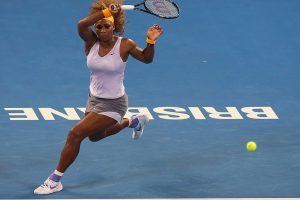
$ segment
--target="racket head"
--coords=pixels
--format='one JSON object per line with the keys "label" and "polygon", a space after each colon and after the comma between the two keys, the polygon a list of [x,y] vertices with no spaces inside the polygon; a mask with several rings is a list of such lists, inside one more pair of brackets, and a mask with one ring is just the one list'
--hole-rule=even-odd
{"label": "racket head", "polygon": [[169,19],[173,19],[179,17],[180,13],[180,10],[176,3],[171,0],[145,0],[144,5],[145,7],[150,13],[162,18]]}

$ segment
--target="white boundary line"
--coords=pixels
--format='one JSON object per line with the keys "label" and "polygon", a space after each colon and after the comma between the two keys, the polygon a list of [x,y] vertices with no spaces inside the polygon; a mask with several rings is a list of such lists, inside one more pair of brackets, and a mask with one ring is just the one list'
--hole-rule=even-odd
{"label": "white boundary line", "polygon": [[[81,200],[300,200],[300,198],[142,198],[128,199],[124,198],[126,199],[80,199]],[[37,200],[41,198],[37,198],[35,199],[9,199],[12,200]],[[57,200],[71,200],[73,199],[54,199]],[[42,199],[45,200],[54,200],[52,199]],[[78,199],[74,199],[74,200],[78,200]]]}

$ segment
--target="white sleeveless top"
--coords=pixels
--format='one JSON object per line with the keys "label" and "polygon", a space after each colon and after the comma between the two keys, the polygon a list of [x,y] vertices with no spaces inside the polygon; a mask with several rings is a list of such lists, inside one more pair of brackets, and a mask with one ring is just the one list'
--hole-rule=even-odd
{"label": "white sleeveless top", "polygon": [[98,52],[99,52],[100,44],[98,40],[91,49],[87,57],[87,65],[91,72],[90,77],[90,91],[91,95],[100,98],[111,99],[115,99],[121,97],[125,94],[125,90],[123,82],[124,78],[124,73],[127,62],[123,62],[123,61],[120,55],[120,47],[122,38],[118,36],[118,39],[114,46],[109,53],[108,53],[103,57],[100,56]]}

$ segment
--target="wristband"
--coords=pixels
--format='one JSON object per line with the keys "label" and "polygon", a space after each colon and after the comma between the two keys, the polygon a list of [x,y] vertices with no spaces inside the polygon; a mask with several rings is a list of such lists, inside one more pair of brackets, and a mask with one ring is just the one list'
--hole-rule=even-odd
{"label": "wristband", "polygon": [[110,9],[105,8],[107,9],[102,10],[102,12],[105,18],[111,17],[112,15],[110,11],[108,10]]}
{"label": "wristband", "polygon": [[156,40],[152,40],[147,37],[146,42],[149,44],[153,44],[153,46],[156,42]]}

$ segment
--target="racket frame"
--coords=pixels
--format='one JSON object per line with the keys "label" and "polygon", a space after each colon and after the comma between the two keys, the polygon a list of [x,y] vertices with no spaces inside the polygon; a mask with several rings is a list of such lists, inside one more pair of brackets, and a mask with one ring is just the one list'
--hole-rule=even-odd
{"label": "racket frame", "polygon": [[[157,14],[151,12],[147,7],[145,3],[148,0],[144,0],[146,1],[137,4],[131,5],[123,5],[121,6],[123,10],[136,10],[144,12],[161,18],[168,19],[173,19],[179,17],[180,13],[180,9],[179,9],[178,5],[171,1],[167,0],[164,1],[168,1],[174,5],[178,11],[178,15],[173,17],[164,17]],[[141,8],[138,7],[143,4],[145,9]]]}

